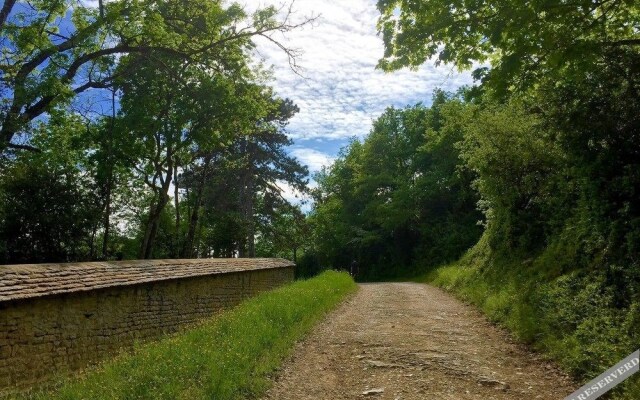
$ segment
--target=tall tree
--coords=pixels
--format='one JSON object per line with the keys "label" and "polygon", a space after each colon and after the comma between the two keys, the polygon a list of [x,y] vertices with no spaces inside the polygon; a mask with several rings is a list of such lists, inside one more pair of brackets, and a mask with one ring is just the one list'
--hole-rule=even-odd
{"label": "tall tree", "polygon": [[245,140],[246,136],[254,130],[259,119],[263,118],[269,111],[270,105],[263,93],[264,88],[249,81],[241,75],[227,81],[227,92],[222,92],[213,86],[203,88],[202,98],[214,98],[210,105],[215,108],[204,113],[209,126],[216,134],[217,140],[200,142],[191,150],[192,162],[186,165],[182,177],[184,182],[178,185],[186,190],[189,217],[186,232],[186,236],[182,242],[180,254],[184,257],[190,257],[195,250],[195,239],[198,228],[205,199],[210,193],[213,187],[220,191],[221,196],[233,196],[227,188],[220,187],[214,182],[223,175],[230,179],[229,185],[233,184],[237,179],[224,174],[229,173],[229,168],[236,168],[236,164],[230,161],[234,156],[237,142]]}
{"label": "tall tree", "polygon": [[300,191],[305,191],[307,171],[296,159],[286,154],[284,147],[292,143],[283,130],[289,121],[300,109],[289,99],[271,99],[271,93],[266,93],[272,105],[272,110],[262,119],[258,122],[256,130],[239,142],[238,154],[241,158],[239,202],[241,207],[241,213],[246,231],[246,241],[239,246],[240,256],[255,257],[255,237],[256,233],[255,206],[258,194],[264,198],[263,206],[267,207],[263,211],[269,214],[275,213],[275,207],[281,197],[281,190],[277,185],[277,181],[284,181],[294,189]]}
{"label": "tall tree", "polygon": [[164,209],[170,200],[170,187],[177,179],[175,173],[186,165],[194,158],[191,154],[193,149],[203,149],[220,143],[223,139],[220,134],[222,124],[219,119],[226,118],[227,108],[218,106],[229,101],[233,88],[231,77],[221,74],[211,75],[196,66],[165,58],[145,59],[141,60],[137,57],[125,62],[145,64],[120,83],[123,92],[122,101],[123,125],[137,140],[133,163],[144,181],[153,192],[153,200],[149,210],[148,218],[143,229],[144,233],[139,258],[151,257],[159,222]]}
{"label": "tall tree", "polygon": [[[259,85],[252,85],[253,102],[260,99],[266,107],[263,114],[254,114],[251,127],[243,135],[237,136],[224,150],[211,153],[190,172],[188,191],[193,197],[192,224],[189,229],[188,243],[195,234],[197,221],[210,227],[209,236],[203,239],[216,256],[237,254],[244,257],[255,256],[255,239],[263,224],[268,224],[287,202],[282,196],[279,182],[283,182],[301,191],[305,190],[307,170],[285,152],[285,147],[291,143],[284,131],[286,124],[298,109],[291,101],[274,98],[271,90]],[[200,219],[199,205],[203,208],[204,218]]]}

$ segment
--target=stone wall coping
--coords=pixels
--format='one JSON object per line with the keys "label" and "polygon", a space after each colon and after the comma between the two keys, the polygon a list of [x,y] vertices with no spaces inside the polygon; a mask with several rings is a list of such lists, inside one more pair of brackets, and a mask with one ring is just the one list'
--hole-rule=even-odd
{"label": "stone wall coping", "polygon": [[34,298],[66,293],[83,292],[99,289],[202,276],[268,269],[291,267],[295,265],[292,261],[281,259],[259,258],[214,258],[208,259],[144,260],[101,262],[64,263],[52,264],[28,264],[0,266],[0,302]]}

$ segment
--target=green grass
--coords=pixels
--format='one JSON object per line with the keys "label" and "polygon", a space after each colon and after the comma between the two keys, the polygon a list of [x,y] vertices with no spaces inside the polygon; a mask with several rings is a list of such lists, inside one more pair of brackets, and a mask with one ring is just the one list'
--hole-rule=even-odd
{"label": "green grass", "polygon": [[83,374],[59,383],[53,389],[24,395],[23,398],[43,399],[241,399],[257,397],[268,388],[271,374],[275,371],[296,342],[322,318],[358,287],[347,274],[330,271],[308,281],[300,281],[250,299],[194,328],[159,341],[138,346],[133,353],[121,355]]}
{"label": "green grass", "polygon": [[[421,282],[427,282],[443,288],[465,301],[478,307],[494,322],[510,330],[516,337],[557,362],[580,381],[585,382],[595,377],[640,347],[640,298],[628,307],[617,307],[602,273],[592,271],[588,274],[576,271],[561,273],[551,265],[559,260],[543,255],[536,259],[520,260],[514,257],[495,256],[482,241],[458,262],[434,269],[414,280]],[[611,399],[640,399],[640,374],[636,374],[612,393]],[[541,262],[551,262],[547,269]]]}

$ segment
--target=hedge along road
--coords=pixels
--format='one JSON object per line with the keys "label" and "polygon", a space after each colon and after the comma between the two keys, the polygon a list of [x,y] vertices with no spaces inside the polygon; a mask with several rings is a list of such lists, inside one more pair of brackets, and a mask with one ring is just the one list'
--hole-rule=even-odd
{"label": "hedge along road", "polygon": [[264,399],[345,399],[364,398],[389,399],[562,399],[579,386],[553,365],[530,353],[511,339],[508,334],[492,325],[475,309],[455,299],[439,289],[427,285],[408,283],[361,284],[359,292],[316,328],[298,347],[280,372]]}

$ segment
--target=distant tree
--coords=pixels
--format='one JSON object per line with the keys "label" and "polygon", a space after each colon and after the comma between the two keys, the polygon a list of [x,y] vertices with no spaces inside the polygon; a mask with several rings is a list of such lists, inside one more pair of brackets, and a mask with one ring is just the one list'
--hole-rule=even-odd
{"label": "distant tree", "polygon": [[50,150],[37,153],[22,153],[0,170],[0,245],[2,263],[22,263],[85,260],[95,257],[96,233],[100,223],[99,202],[95,194],[95,185],[83,154],[79,149],[87,128],[78,118],[59,115],[53,118],[48,125],[41,125],[33,140],[44,148],[56,148],[55,152]]}
{"label": "distant tree", "polygon": [[476,209],[477,195],[470,187],[475,175],[463,167],[459,147],[463,140],[466,106],[459,98],[437,91],[431,107],[420,105],[403,109],[388,108],[374,123],[372,131],[362,142],[354,141],[344,149],[332,167],[317,175],[318,188],[314,192],[315,205],[310,217],[317,256],[327,265],[338,268],[347,266],[354,258],[366,266],[364,273],[372,278],[410,272],[418,263],[431,265],[454,260],[475,243],[482,231],[477,223],[483,217]]}
{"label": "distant tree", "polygon": [[259,217],[258,232],[258,238],[256,246],[256,252],[258,256],[269,257],[278,257],[287,258],[297,263],[299,256],[310,244],[311,227],[306,217],[298,206],[294,206],[286,202],[284,202],[276,209],[272,209],[273,213]]}

